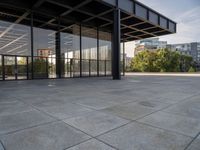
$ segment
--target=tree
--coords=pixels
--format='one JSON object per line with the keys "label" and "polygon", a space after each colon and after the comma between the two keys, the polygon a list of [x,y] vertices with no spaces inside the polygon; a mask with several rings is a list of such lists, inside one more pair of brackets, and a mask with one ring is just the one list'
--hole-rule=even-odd
{"label": "tree", "polygon": [[187,55],[183,55],[178,52],[174,51],[171,51],[167,49],[160,49],[156,51],[150,51],[146,50],[139,53],[132,59],[131,65],[131,69],[132,71],[147,72],[176,72],[183,71],[183,65],[184,67],[184,71],[188,71],[189,69],[192,65],[192,57]]}
{"label": "tree", "polygon": [[151,52],[147,50],[143,51],[139,53],[138,54],[136,57],[135,56],[131,63],[131,68],[136,71],[145,72],[155,72],[159,71],[157,66],[156,65],[155,60],[156,62],[157,56],[156,52]]}

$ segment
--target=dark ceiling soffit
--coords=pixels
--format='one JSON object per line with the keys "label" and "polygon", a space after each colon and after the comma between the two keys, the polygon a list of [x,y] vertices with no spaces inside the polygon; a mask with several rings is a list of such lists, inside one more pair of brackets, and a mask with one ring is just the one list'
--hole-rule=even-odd
{"label": "dark ceiling soffit", "polygon": [[[175,24],[175,32],[173,32],[166,28],[161,27],[159,24],[154,24],[152,23],[148,20],[146,20],[135,15],[133,11],[133,13],[128,12],[125,10],[120,8],[123,13],[127,14],[127,17],[120,19],[123,20],[124,20],[134,17],[138,19],[143,20],[145,22],[147,22],[155,26],[159,27],[164,30],[168,30],[167,31],[172,33],[176,33],[176,29],[177,23],[165,16],[156,11],[145,5],[135,0],[129,0],[133,2],[133,6],[135,6],[135,4],[141,5],[142,7],[146,8],[148,12],[150,11],[158,15],[160,19],[160,17],[162,17],[166,19],[168,21],[166,22],[171,22]],[[97,0],[99,1],[103,1],[101,2],[109,6],[116,7],[114,6],[113,5],[101,0]]]}
{"label": "dark ceiling soffit", "polygon": [[[97,14],[94,15],[94,14],[78,9],[81,7],[91,2],[93,0],[87,0],[79,4],[74,7],[71,7],[67,5],[64,5],[55,1],[51,0],[38,0],[30,9],[19,7],[15,6],[11,6],[22,10],[22,8],[25,12],[24,14],[18,17],[18,19],[16,19],[15,23],[19,23],[20,22],[24,19],[28,20],[27,16],[31,13],[31,8],[33,12],[41,14],[47,16],[52,19],[46,22],[43,22],[44,23],[40,26],[42,27],[46,25],[51,25],[55,26],[57,25],[52,23],[58,19],[58,16],[55,16],[45,12],[39,11],[38,8],[40,6],[46,1],[50,3],[52,3],[56,5],[61,6],[68,9],[67,11],[60,14],[61,18],[61,20],[70,22],[68,21],[70,20],[62,18],[63,15],[66,15],[74,11],[75,11],[91,16],[86,19],[82,21],[83,23],[87,24],[87,22],[96,18],[99,19],[106,21],[107,23],[104,24],[99,27],[103,27],[110,26],[113,22],[113,21],[102,16],[114,11],[112,10],[115,8],[111,7],[107,11]],[[134,18],[139,19],[141,22],[131,25],[122,24],[122,29],[129,29],[134,31],[124,33],[127,37],[127,38],[123,40],[134,39],[141,39],[141,36],[146,36],[153,37],[161,35],[163,33],[167,34],[174,33],[167,29],[163,28],[158,25],[153,24],[148,21],[141,18],[136,17],[134,14],[129,14],[126,12],[122,10],[122,13],[126,13],[127,17],[123,18],[122,17],[122,21],[127,19]],[[139,29],[134,26],[146,24],[144,23],[147,23],[154,26],[152,27],[145,28],[143,29]],[[75,23],[79,24],[80,22],[76,21],[77,20],[72,20],[71,25],[70,25],[67,27],[63,26],[63,27],[61,30],[61,31],[68,28],[74,24]],[[148,29],[153,29],[156,28],[160,28],[160,31],[152,32],[147,32]],[[131,35],[135,32],[140,32],[143,34],[137,36]],[[94,0],[102,3],[106,3],[100,0]],[[139,4],[142,5],[149,9],[148,7],[143,5],[144,4]],[[39,21],[37,22],[42,22],[42,21],[37,20]],[[1,5],[3,3],[1,2],[0,2]],[[153,11],[152,9],[149,10]],[[158,13],[157,13],[157,14],[161,15]]]}

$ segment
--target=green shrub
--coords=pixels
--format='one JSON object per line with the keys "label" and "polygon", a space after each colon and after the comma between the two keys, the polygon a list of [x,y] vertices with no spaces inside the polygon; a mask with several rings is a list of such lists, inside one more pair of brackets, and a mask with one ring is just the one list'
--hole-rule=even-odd
{"label": "green shrub", "polygon": [[145,72],[180,72],[180,71],[184,72],[188,72],[189,69],[192,65],[193,60],[191,56],[185,55],[183,55],[176,51],[172,51],[167,49],[159,49],[156,51],[151,51],[145,50],[141,52],[140,52],[132,59],[131,64],[131,69],[132,71]]}
{"label": "green shrub", "polygon": [[190,67],[188,71],[189,72],[196,72],[196,70],[192,67]]}

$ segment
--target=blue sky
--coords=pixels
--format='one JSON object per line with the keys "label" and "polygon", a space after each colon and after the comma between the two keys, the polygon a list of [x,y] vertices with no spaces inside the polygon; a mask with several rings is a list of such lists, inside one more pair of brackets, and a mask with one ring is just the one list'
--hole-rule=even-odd
{"label": "blue sky", "polygon": [[148,6],[159,12],[167,17],[168,17],[178,23],[177,26],[177,33],[172,35],[164,36],[160,37],[161,40],[167,40],[169,44],[170,43],[182,43],[193,42],[197,41],[200,42],[200,0],[137,0]]}

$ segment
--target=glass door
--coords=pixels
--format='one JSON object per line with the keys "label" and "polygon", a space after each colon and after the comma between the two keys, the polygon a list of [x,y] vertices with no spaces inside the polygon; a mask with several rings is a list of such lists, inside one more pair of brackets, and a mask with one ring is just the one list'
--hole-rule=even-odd
{"label": "glass door", "polygon": [[16,56],[18,57],[16,57],[17,61],[17,66],[16,64],[17,68],[17,79],[27,79],[28,70],[27,65],[28,61],[27,63],[27,57]]}
{"label": "glass door", "polygon": [[17,72],[16,61],[16,57],[14,56],[3,56],[4,58],[4,70],[5,80],[13,80],[17,79]]}

